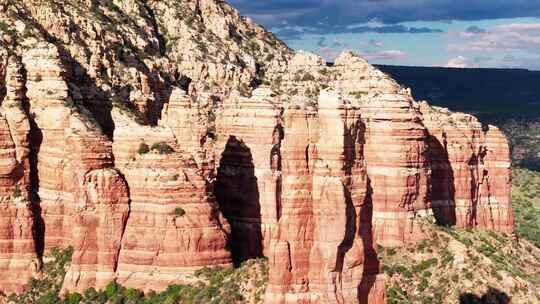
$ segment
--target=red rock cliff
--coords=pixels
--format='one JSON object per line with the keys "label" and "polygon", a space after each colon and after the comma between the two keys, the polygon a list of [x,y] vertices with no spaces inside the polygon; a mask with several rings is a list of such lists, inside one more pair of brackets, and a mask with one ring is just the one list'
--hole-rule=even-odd
{"label": "red rock cliff", "polygon": [[510,200],[510,161],[507,141],[497,127],[486,127],[470,115],[454,113],[414,101],[409,91],[353,53],[343,53],[331,67],[316,55],[292,51],[273,36],[220,0],[158,1],[117,1],[117,9],[97,5],[95,1],[82,1],[76,10],[58,8],[56,2],[0,3],[0,16],[13,30],[0,35],[0,254],[0,292],[22,291],[29,277],[38,274],[41,258],[53,247],[74,246],[73,259],[62,288],[81,291],[89,287],[100,288],[112,280],[140,289],[163,289],[170,284],[187,282],[194,270],[207,266],[226,266],[263,255],[269,259],[269,284],[264,298],[267,303],[384,303],[384,276],[380,275],[376,244],[395,246],[424,238],[418,227],[419,219],[432,214],[440,224],[513,232],[514,226]]}

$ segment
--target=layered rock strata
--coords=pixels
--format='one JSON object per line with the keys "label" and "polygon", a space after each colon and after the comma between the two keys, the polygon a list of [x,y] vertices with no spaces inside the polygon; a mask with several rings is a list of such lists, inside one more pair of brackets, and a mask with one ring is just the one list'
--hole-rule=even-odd
{"label": "layered rock strata", "polygon": [[108,5],[70,0],[62,3],[37,1],[0,3],[0,30],[0,269],[5,275],[0,280],[0,292],[21,291],[30,276],[39,274],[40,258],[51,248],[73,246],[75,252],[64,282],[64,291],[100,288],[113,279],[134,288],[161,290],[171,284],[188,282],[196,269],[207,266],[226,266],[263,255],[269,258],[270,274],[266,303],[384,303],[384,277],[380,275],[375,243],[394,247],[424,238],[418,227],[419,218],[432,213],[440,224],[513,232],[514,223],[510,203],[510,166],[507,140],[496,127],[484,127],[470,115],[450,113],[413,100],[409,91],[353,53],[343,53],[332,66],[314,54],[290,51],[282,42],[220,0],[109,1]]}
{"label": "layered rock strata", "polygon": [[269,254],[268,249],[268,243],[274,233],[280,215],[281,175],[280,144],[283,136],[280,116],[282,105],[270,95],[271,91],[260,89],[254,92],[253,98],[246,98],[234,94],[224,101],[222,108],[217,114],[216,131],[218,135],[216,146],[217,178],[214,189],[222,210],[232,226],[231,249],[238,262],[247,259]]}
{"label": "layered rock strata", "polygon": [[23,109],[24,82],[21,73],[22,66],[18,58],[0,56],[0,65],[3,69],[0,75],[1,81],[5,86],[5,95],[0,108],[0,153],[1,157],[0,164],[0,271],[3,275],[0,279],[0,292],[22,291],[27,283],[27,279],[38,270],[39,263],[35,248],[35,242],[33,233],[34,225],[34,218],[29,198],[30,176],[29,153],[29,136],[30,126],[26,115]]}
{"label": "layered rock strata", "polygon": [[231,266],[230,253],[226,250],[227,238],[225,231],[229,230],[227,222],[221,218],[214,199],[206,194],[206,182],[198,172],[194,159],[188,155],[176,152],[167,155],[153,152],[140,156],[133,162],[121,168],[130,187],[130,214],[125,227],[117,270],[118,281],[124,285],[147,290],[159,290],[168,285],[187,281],[187,277],[196,270],[206,266]]}
{"label": "layered rock strata", "polygon": [[122,235],[129,208],[127,186],[119,173],[111,168],[113,163],[111,144],[95,122],[88,111],[68,94],[68,86],[63,77],[64,69],[60,61],[58,52],[54,46],[44,44],[23,56],[27,79],[26,85],[32,126],[33,171],[33,199],[39,213],[34,215],[38,226],[35,233],[38,255],[54,247],[61,248],[74,246],[73,260],[64,281],[64,289],[81,291],[91,286],[102,287],[115,278],[115,270]]}
{"label": "layered rock strata", "polygon": [[283,110],[283,104],[267,89],[258,89],[251,99],[234,96],[224,103],[224,108],[218,117],[218,137],[217,151],[221,151],[215,193],[232,227],[233,253],[240,260],[263,254],[269,257],[271,271],[266,303],[355,301],[360,298],[382,292],[382,283],[377,283],[378,264],[371,232],[372,205],[368,194],[366,170],[363,155],[365,127],[361,121],[359,109],[347,104],[337,93],[323,92],[318,110],[298,109],[294,107]]}
{"label": "layered rock strata", "polygon": [[109,283],[117,278],[116,273],[120,248],[129,211],[127,184],[117,170],[110,168],[105,168],[91,171],[84,176],[83,189],[78,191],[76,208],[73,216],[73,236],[72,245],[74,249],[71,265],[64,280],[63,289],[69,291],[76,291],[83,292],[90,286],[101,290]]}
{"label": "layered rock strata", "polygon": [[510,188],[509,172],[510,168],[508,143],[500,131],[494,126],[483,127],[475,118],[470,115],[459,113],[452,113],[444,109],[431,107],[425,103],[420,103],[420,109],[423,114],[423,120],[429,132],[428,140],[432,171],[432,194],[430,198],[434,215],[442,224],[455,225],[464,228],[485,228],[508,233],[512,232],[514,227],[511,205],[509,204]]}
{"label": "layered rock strata", "polygon": [[271,274],[266,300],[270,303],[297,302],[347,302],[366,301],[376,291],[365,285],[375,283],[378,270],[378,264],[371,232],[371,202],[369,197],[363,151],[365,129],[361,121],[358,109],[346,104],[337,93],[322,91],[317,113],[302,115],[296,109],[285,113],[285,136],[282,148],[283,183],[282,208],[277,237],[270,242],[274,253],[270,256],[270,265],[275,270]]}

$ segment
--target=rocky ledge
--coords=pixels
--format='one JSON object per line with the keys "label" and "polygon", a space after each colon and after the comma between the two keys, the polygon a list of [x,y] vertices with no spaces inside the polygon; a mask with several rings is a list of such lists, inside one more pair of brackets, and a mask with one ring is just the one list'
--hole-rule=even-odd
{"label": "rocky ledge", "polygon": [[484,126],[471,115],[450,112],[413,99],[411,92],[356,55],[344,52],[332,66],[314,54],[292,51],[278,39],[220,0],[149,1],[125,0],[105,1],[6,1],[0,5],[0,271],[0,292],[6,293],[24,291],[29,278],[40,274],[43,256],[53,248],[73,246],[73,257],[62,290],[80,291],[90,287],[102,288],[110,281],[145,290],[161,290],[174,283],[189,283],[195,270],[207,266],[227,266],[263,256],[269,259],[269,282],[264,299],[265,303],[385,303],[385,277],[382,273],[376,243],[390,248],[426,238],[419,224],[424,217],[433,215],[439,224],[512,233],[514,228],[510,197],[510,160],[507,140],[495,126]]}

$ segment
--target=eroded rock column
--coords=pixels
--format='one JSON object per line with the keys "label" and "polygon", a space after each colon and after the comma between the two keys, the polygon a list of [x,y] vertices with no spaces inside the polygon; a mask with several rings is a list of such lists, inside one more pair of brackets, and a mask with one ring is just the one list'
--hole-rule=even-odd
{"label": "eroded rock column", "polygon": [[281,162],[280,147],[283,131],[280,120],[281,110],[281,105],[278,99],[272,98],[270,92],[263,89],[255,90],[253,98],[246,98],[234,95],[225,100],[223,107],[217,114],[217,133],[216,156],[218,165],[215,192],[223,212],[231,224],[232,228],[231,241],[231,249],[237,262],[249,259],[268,255],[268,244],[275,231],[277,222],[280,216],[281,192]]}
{"label": "eroded rock column", "polygon": [[24,87],[24,80],[20,60],[13,56],[9,57],[0,55],[0,90],[5,89],[6,94],[1,102],[0,113],[0,154],[2,158],[0,162],[0,271],[2,275],[0,279],[0,293],[21,292],[25,287],[29,278],[37,272],[39,263],[37,257],[33,231],[34,223],[32,208],[29,198],[30,177],[29,152],[29,143],[28,139],[30,128],[28,119],[23,109]]}
{"label": "eroded rock column", "polygon": [[188,282],[189,276],[196,270],[206,266],[231,266],[230,252],[226,249],[227,239],[225,232],[229,230],[227,222],[221,217],[214,199],[207,194],[205,181],[198,171],[196,163],[190,155],[177,152],[167,154],[151,153],[139,156],[132,162],[121,168],[129,185],[131,201],[131,208],[122,242],[117,271],[118,282],[126,286],[146,290],[160,290],[169,285]]}

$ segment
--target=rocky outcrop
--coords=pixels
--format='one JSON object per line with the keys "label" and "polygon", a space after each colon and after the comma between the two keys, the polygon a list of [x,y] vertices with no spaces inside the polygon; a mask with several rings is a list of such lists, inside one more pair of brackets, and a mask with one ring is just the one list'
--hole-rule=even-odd
{"label": "rocky outcrop", "polygon": [[375,237],[380,244],[395,246],[422,238],[422,234],[415,223],[415,216],[428,209],[428,193],[429,169],[427,156],[426,135],[425,129],[420,122],[418,115],[412,107],[412,100],[399,93],[382,93],[375,101],[362,106],[362,111],[366,116],[366,138],[365,153],[369,182],[372,193],[371,199],[373,203],[373,223],[375,227]]}
{"label": "rocky outcrop", "polygon": [[168,103],[164,106],[161,119],[159,125],[172,130],[173,135],[181,150],[189,152],[194,156],[198,166],[203,170],[203,175],[207,177],[213,174],[215,168],[214,141],[216,134],[214,109],[220,101],[220,97],[206,91],[198,92],[197,85],[193,84],[191,87],[191,94],[189,95],[183,89],[175,88],[171,93]]}
{"label": "rocky outcrop", "polygon": [[500,131],[494,126],[487,126],[487,130],[474,116],[460,113],[452,113],[445,109],[431,107],[425,102],[420,104],[424,123],[428,129],[432,174],[431,204],[435,216],[440,223],[466,228],[473,228],[480,227],[508,233],[513,231],[513,219],[509,196],[511,183],[509,178],[510,166],[508,143]]}
{"label": "rocky outcrop", "polygon": [[360,111],[343,100],[338,93],[323,91],[320,98],[318,111],[310,113],[295,109],[287,110],[284,115],[284,138],[281,149],[283,177],[280,218],[276,237],[271,240],[270,266],[272,270],[265,300],[270,303],[308,302],[336,302],[377,301],[373,295],[382,292],[380,284],[374,288],[379,269],[371,231],[371,220],[372,206],[367,189],[367,177],[363,154],[365,128],[360,118]]}
{"label": "rocky outcrop", "polygon": [[[182,90],[177,88],[171,92],[169,103],[164,107],[159,125],[154,127],[146,126],[133,121],[128,112],[113,108],[112,116],[116,122],[113,148],[115,163],[125,178],[129,187],[130,211],[124,230],[116,273],[117,281],[125,285],[146,290],[159,290],[171,284],[188,282],[192,273],[197,269],[208,266],[231,266],[231,255],[227,248],[227,233],[230,229],[228,224],[219,211],[209,183],[208,164],[212,166],[213,153],[206,149],[201,139],[206,139],[207,129],[205,121],[201,121],[201,107]],[[212,154],[208,163],[206,155]]]}
{"label": "rocky outcrop", "polygon": [[149,153],[138,156],[136,160],[121,168],[130,187],[130,211],[122,241],[117,271],[118,281],[127,286],[148,290],[159,290],[168,285],[187,281],[189,275],[198,269],[207,266],[231,266],[230,254],[226,249],[227,238],[225,232],[229,230],[227,222],[221,218],[214,199],[207,194],[205,180],[197,171],[196,163],[191,156],[177,152],[165,154],[153,151]]}
{"label": "rocky outcrop", "polygon": [[269,260],[270,272],[266,303],[384,303],[384,276],[380,275],[376,245],[397,246],[424,238],[418,224],[421,217],[433,214],[440,224],[513,232],[510,198],[508,143],[497,127],[484,127],[475,118],[415,102],[410,92],[363,59],[347,51],[336,59],[335,65],[327,65],[321,57],[303,52],[292,53],[282,42],[220,0],[142,1],[123,0],[102,4],[95,1],[65,1],[61,10],[57,1],[0,4],[0,19],[11,29],[0,36],[0,270],[8,274],[0,278],[0,292],[20,291],[29,277],[39,271],[39,258],[53,247],[74,246],[73,260],[64,281],[64,291],[100,288],[113,279],[131,288],[160,290],[171,284],[190,282],[194,270],[207,266],[226,266],[265,255]]}
{"label": "rocky outcrop", "polygon": [[221,151],[215,191],[223,211],[232,226],[233,255],[240,260],[264,254],[270,258],[270,280],[266,298],[267,303],[280,303],[302,301],[321,302],[350,301],[383,292],[381,284],[377,283],[378,265],[371,230],[372,204],[368,197],[367,178],[363,154],[365,128],[360,118],[360,111],[343,100],[338,93],[323,92],[317,109],[313,110],[291,107],[285,110],[279,99],[268,88],[255,90],[251,98],[231,96],[218,116],[217,128],[218,138],[217,151]]}
{"label": "rocky outcrop", "polygon": [[102,133],[89,112],[68,94],[68,86],[63,77],[64,69],[60,61],[58,52],[53,45],[44,44],[26,53],[23,60],[27,73],[27,81],[26,85],[33,127],[31,138],[36,174],[34,184],[34,189],[37,193],[43,221],[43,227],[39,228],[44,235],[44,248],[63,247],[71,245],[73,224],[72,219],[77,203],[77,195],[83,188],[84,181],[87,174],[92,171],[112,166],[112,155],[111,144]]}
{"label": "rocky outcrop", "polygon": [[54,46],[44,44],[30,52],[26,53],[23,59],[27,74],[26,86],[30,112],[32,119],[32,146],[34,175],[32,187],[35,194],[32,199],[39,213],[34,214],[37,225],[35,234],[38,254],[55,247],[62,248],[69,246],[74,246],[73,262],[68,270],[64,284],[65,289],[82,291],[90,286],[104,287],[114,276],[121,239],[129,208],[127,187],[120,174],[112,168],[112,146],[88,111],[68,94],[68,86],[63,77],[64,70],[58,52]]}
{"label": "rocky outcrop", "polygon": [[22,67],[19,59],[13,57],[7,58],[0,55],[1,81],[5,86],[5,95],[0,108],[0,153],[1,157],[0,164],[0,270],[3,274],[0,280],[0,292],[22,291],[26,285],[29,277],[37,272],[38,263],[33,232],[34,226],[34,218],[29,198],[29,180],[30,176],[29,155],[29,144],[28,137],[30,129],[29,123],[26,115],[22,109],[23,93],[24,85],[21,72]]}
{"label": "rocky outcrop", "polygon": [[217,178],[214,189],[222,211],[232,225],[231,248],[234,256],[238,262],[263,255],[268,255],[268,243],[274,233],[280,216],[281,174],[280,145],[283,135],[280,117],[282,109],[280,102],[273,97],[270,91],[263,89],[257,89],[252,98],[247,98],[234,94],[224,101],[221,110],[218,111],[216,125],[217,140],[216,144]]}
{"label": "rocky outcrop", "polygon": [[63,289],[70,291],[78,291],[82,292],[90,286],[100,289],[105,287],[108,283],[116,279],[116,271],[121,242],[129,210],[127,184],[117,170],[109,168],[90,171],[85,175],[82,189],[77,192],[76,206],[72,221],[73,236],[72,245],[74,249],[71,265],[64,280]]}

